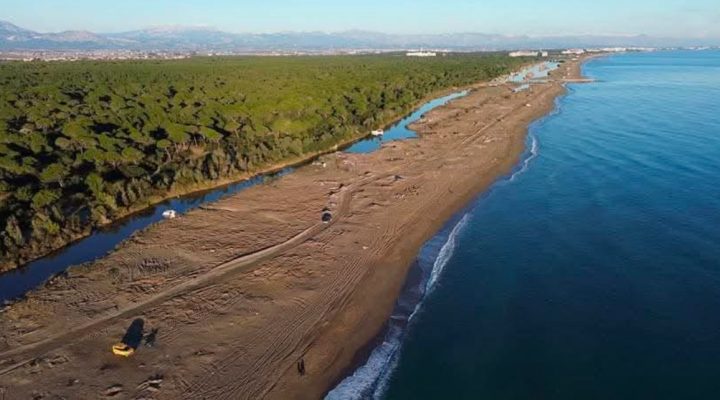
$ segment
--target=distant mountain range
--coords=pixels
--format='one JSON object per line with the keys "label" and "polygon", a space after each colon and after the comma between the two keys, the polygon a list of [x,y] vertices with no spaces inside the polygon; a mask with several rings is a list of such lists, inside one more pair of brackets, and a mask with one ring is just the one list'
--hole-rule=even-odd
{"label": "distant mountain range", "polygon": [[538,49],[578,47],[609,47],[622,46],[655,47],[713,46],[720,45],[720,39],[692,39],[660,38],[643,35],[631,36],[547,36],[541,37],[500,35],[476,33],[430,34],[390,34],[362,31],[350,31],[333,33],[313,32],[294,32],[259,34],[245,33],[230,33],[210,28],[188,27],[163,27],[119,33],[102,34],[85,31],[67,31],[55,33],[40,33],[19,27],[9,22],[0,21],[0,51],[22,50],[93,50],[184,51],[322,51],[363,49],[386,50],[421,48],[463,51],[483,50]]}

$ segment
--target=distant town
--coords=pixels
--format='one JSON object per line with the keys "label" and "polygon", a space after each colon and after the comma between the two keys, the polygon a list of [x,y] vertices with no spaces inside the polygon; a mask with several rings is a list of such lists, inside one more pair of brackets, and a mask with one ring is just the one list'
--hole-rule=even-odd
{"label": "distant town", "polygon": [[[0,61],[22,61],[26,62],[39,61],[47,61],[110,60],[174,60],[195,57],[239,56],[282,56],[315,55],[390,54],[394,53],[403,54],[409,57],[433,57],[456,53],[462,53],[455,50],[441,49],[426,50],[380,49],[335,49],[331,50],[309,51],[166,51],[110,50],[22,50],[0,51]],[[645,52],[649,51],[683,49],[696,51],[714,49],[719,47],[695,47],[673,48],[638,47],[606,47],[602,48],[579,48],[544,50],[518,50],[506,52],[512,57],[536,57],[541,58],[556,55],[575,56],[590,53]]]}

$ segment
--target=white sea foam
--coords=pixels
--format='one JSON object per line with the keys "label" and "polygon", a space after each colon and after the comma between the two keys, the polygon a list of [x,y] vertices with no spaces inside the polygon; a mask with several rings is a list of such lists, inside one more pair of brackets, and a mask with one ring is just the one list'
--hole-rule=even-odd
{"label": "white sea foam", "polygon": [[[382,343],[373,350],[366,363],[360,367],[350,376],[345,379],[326,396],[326,400],[381,399],[384,393],[399,359],[400,351],[405,330],[403,325],[397,324],[391,324]],[[408,326],[420,310],[424,300],[436,285],[447,264],[452,257],[456,246],[456,239],[461,230],[466,226],[470,216],[466,213],[453,228],[448,235],[447,239],[439,251],[433,263],[432,268],[424,286],[424,292],[421,298],[415,306],[408,318]]]}
{"label": "white sea foam", "polygon": [[520,168],[513,173],[507,180],[507,182],[512,182],[520,175],[527,171],[529,167],[530,162],[538,156],[539,152],[539,148],[538,141],[535,135],[531,133],[529,135],[531,142],[530,149],[530,154],[523,161]]}
{"label": "white sea foam", "polygon": [[[382,344],[375,348],[365,364],[357,369],[353,374],[345,379],[326,396],[326,400],[338,400],[381,399],[398,363],[403,338],[405,331],[403,326],[391,324]],[[448,234],[447,238],[435,257],[424,287],[423,294],[408,318],[408,326],[421,308],[426,297],[432,292],[454,252],[458,234],[467,224],[470,216],[466,213]],[[528,155],[522,162],[520,167],[508,177],[497,184],[511,183],[519,176],[528,170],[530,163],[539,155],[539,144],[535,135],[530,132],[529,136],[530,142]],[[401,315],[393,315],[390,319],[403,319]]]}
{"label": "white sea foam", "polygon": [[[456,225],[450,233],[446,242],[441,249],[434,263],[430,276],[426,285],[425,296],[433,289],[437,281],[454,252],[456,245],[456,237],[461,230],[466,225],[469,218],[469,214],[465,214],[462,218]],[[410,318],[415,314],[415,311]],[[421,301],[418,306],[423,302]]]}
{"label": "white sea foam", "polygon": [[379,389],[384,386],[384,376],[389,376],[395,365],[395,359],[401,343],[402,332],[399,326],[395,326],[390,329],[385,338],[382,344],[375,348],[372,352],[366,363],[355,371],[352,376],[346,378],[326,396],[326,400],[370,399],[379,398],[382,393]]}

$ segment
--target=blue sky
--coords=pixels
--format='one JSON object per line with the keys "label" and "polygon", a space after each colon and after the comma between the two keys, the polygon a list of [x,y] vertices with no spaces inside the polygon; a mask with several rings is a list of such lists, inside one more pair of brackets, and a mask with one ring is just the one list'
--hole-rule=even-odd
{"label": "blue sky", "polygon": [[422,0],[220,0],[0,0],[0,18],[27,28],[43,32],[75,29],[99,32],[115,32],[164,25],[206,25],[232,32],[324,31],[358,29],[394,33],[427,33],[472,32],[539,35],[586,34],[635,34],[644,33],[657,36],[720,38],[720,0]]}

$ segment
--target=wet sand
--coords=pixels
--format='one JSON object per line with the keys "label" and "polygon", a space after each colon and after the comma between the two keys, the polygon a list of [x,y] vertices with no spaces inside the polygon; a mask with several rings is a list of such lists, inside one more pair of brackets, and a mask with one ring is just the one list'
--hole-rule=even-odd
{"label": "wet sand", "polygon": [[[390,313],[419,248],[443,225],[446,220],[516,164],[524,149],[527,124],[553,110],[555,98],[564,93],[563,79],[580,79],[579,62],[567,62],[551,75],[551,81],[514,94],[511,86],[480,84],[467,96],[429,113],[413,127],[422,137],[388,144],[372,154],[334,154],[323,156],[324,165],[308,165],[269,184],[257,186],[171,221],[157,224],[137,233],[104,259],[72,270],[0,312],[0,394],[9,399],[37,396],[75,398],[310,399],[320,398],[347,370],[359,350],[377,335]],[[143,319],[146,332],[158,329],[154,346],[142,345],[133,357],[126,359],[111,355],[110,348],[137,317]],[[319,220],[325,208],[334,214],[328,225]],[[299,375],[296,361],[304,359],[306,374]]]}

